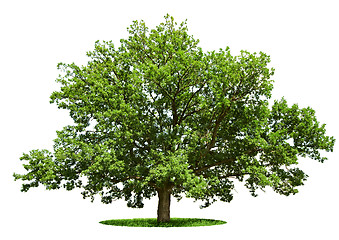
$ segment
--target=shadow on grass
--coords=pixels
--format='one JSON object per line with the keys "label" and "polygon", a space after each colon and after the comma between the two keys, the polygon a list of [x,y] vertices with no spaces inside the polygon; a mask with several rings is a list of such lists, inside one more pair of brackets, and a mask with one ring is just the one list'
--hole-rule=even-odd
{"label": "shadow on grass", "polygon": [[102,224],[116,226],[138,227],[188,227],[209,226],[226,224],[226,222],[225,221],[209,219],[187,218],[171,218],[170,222],[166,223],[158,223],[156,218],[136,218],[132,219],[116,219],[101,221],[100,223]]}

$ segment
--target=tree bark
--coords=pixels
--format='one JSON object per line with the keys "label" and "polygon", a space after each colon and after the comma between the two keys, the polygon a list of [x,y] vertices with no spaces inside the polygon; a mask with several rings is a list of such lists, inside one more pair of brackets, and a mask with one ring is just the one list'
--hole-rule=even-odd
{"label": "tree bark", "polygon": [[165,185],[165,186],[157,190],[158,194],[158,203],[157,218],[157,222],[169,222],[170,220],[170,205],[171,191],[171,187]]}

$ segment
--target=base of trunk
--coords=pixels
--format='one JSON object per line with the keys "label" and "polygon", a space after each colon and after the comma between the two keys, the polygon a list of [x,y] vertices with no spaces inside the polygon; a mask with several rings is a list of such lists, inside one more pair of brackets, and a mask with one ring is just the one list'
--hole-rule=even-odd
{"label": "base of trunk", "polygon": [[158,189],[158,205],[157,218],[157,222],[169,222],[170,220],[170,206],[171,188],[169,187],[164,187],[160,189]]}

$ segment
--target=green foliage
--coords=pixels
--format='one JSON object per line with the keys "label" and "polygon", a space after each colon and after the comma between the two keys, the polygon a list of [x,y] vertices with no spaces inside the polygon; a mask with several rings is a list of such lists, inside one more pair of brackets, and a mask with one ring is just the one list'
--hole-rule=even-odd
{"label": "green foliage", "polygon": [[170,222],[162,223],[164,222],[157,222],[156,218],[139,218],[134,219],[115,219],[102,221],[100,222],[101,224],[117,226],[138,227],[191,227],[206,226],[221,225],[226,223],[225,221],[208,219],[186,218],[171,218]]}
{"label": "green foliage", "polygon": [[128,30],[130,35],[128,39],[122,39],[117,49],[112,42],[96,42],[93,51],[86,54],[91,59],[86,66],[60,63],[57,67],[63,72],[57,80],[61,85],[60,91],[52,92],[51,103],[55,103],[59,108],[68,110],[75,123],[57,132],[58,136],[55,140],[53,153],[43,150],[34,150],[20,158],[25,161],[26,174],[14,174],[15,180],[20,179],[28,183],[23,184],[22,192],[42,184],[48,189],[64,188],[71,190],[77,187],[82,188],[84,198],[100,195],[103,203],[110,203],[116,199],[125,199],[130,207],[143,207],[142,199],[154,197],[158,190],[170,185],[172,195],[179,200],[184,196],[205,201],[204,208],[218,200],[228,202],[232,200],[233,178],[242,181],[255,197],[257,190],[270,186],[277,192],[284,195],[295,194],[308,176],[296,166],[300,157],[313,159],[323,163],[326,159],[320,153],[333,151],[334,138],[325,135],[325,125],[318,122],[311,108],[300,108],[296,105],[289,106],[286,100],[275,101],[272,107],[268,104],[273,86],[272,76],[275,70],[268,68],[270,57],[264,53],[250,53],[242,50],[239,56],[232,56],[229,47],[218,51],[204,52],[198,45],[199,41],[188,34],[186,21],[178,25],[168,14],[165,22],[150,31],[143,21],[134,21]]}

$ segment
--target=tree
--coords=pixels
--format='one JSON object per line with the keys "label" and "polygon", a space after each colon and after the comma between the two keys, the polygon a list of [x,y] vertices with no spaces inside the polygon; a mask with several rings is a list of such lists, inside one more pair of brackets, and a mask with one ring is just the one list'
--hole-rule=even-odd
{"label": "tree", "polygon": [[189,35],[186,21],[178,25],[171,16],[167,15],[164,22],[150,31],[143,21],[134,21],[130,27],[128,39],[122,39],[117,49],[112,42],[95,42],[95,50],[86,54],[91,59],[86,66],[60,63],[58,69],[64,71],[57,80],[61,85],[60,91],[52,92],[51,103],[57,104],[58,108],[68,110],[75,123],[56,132],[58,137],[54,141],[54,153],[47,150],[33,150],[19,158],[29,162],[23,165],[27,174],[14,174],[15,180],[23,179],[22,192],[43,184],[48,190],[63,187],[67,189],[82,188],[84,198],[100,195],[102,203],[110,203],[116,199],[125,199],[129,207],[143,207],[143,199],[159,196],[157,218],[160,223],[170,221],[170,200],[172,196],[179,200],[184,196],[203,201],[205,208],[217,200],[228,202],[232,201],[233,179],[243,182],[255,197],[257,190],[268,186],[278,193],[285,195],[295,194],[308,176],[297,167],[299,157],[306,157],[322,162],[327,159],[320,155],[322,151],[333,151],[335,139],[325,135],[325,125],[318,122],[314,111],[310,107],[300,108],[296,104],[289,106],[284,98],[269,105],[274,82],[270,79],[275,70],[267,68],[271,58],[264,53],[250,53],[242,50],[239,56],[232,56],[228,47],[218,51],[204,52],[198,45],[199,41]]}

